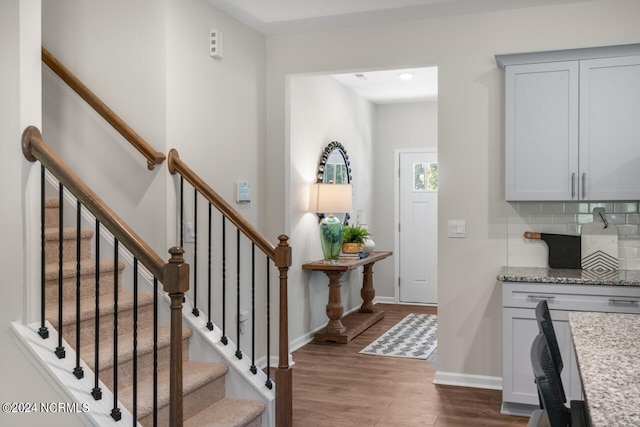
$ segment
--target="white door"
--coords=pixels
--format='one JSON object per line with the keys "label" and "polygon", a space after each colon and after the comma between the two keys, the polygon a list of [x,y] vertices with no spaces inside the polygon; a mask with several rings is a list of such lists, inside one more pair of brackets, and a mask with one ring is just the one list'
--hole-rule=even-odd
{"label": "white door", "polygon": [[437,151],[403,152],[399,154],[399,165],[400,169],[399,190],[399,301],[406,303],[437,303],[437,192],[438,174]]}

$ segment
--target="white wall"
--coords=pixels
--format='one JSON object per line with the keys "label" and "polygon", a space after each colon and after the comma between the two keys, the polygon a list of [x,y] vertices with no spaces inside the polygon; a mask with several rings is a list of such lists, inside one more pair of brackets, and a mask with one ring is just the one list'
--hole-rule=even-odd
{"label": "white wall", "polygon": [[[326,324],[328,320],[325,311],[328,300],[328,278],[320,272],[303,271],[298,267],[305,262],[322,258],[317,215],[308,212],[310,185],[316,182],[317,167],[324,148],[332,141],[338,141],[345,147],[352,166],[353,206],[350,224],[354,224],[357,210],[372,211],[371,190],[375,175],[373,168],[375,106],[329,76],[294,76],[289,79],[289,129],[290,141],[289,162],[285,166],[290,172],[289,191],[291,195],[289,217],[291,228],[290,238],[293,245],[293,264],[289,276],[289,297],[290,339],[297,339]],[[362,304],[360,294],[362,275],[356,270],[343,274],[341,294],[345,312]]]}
{"label": "white wall", "polygon": [[[235,181],[243,180],[251,184],[253,199],[249,205],[235,205],[247,219],[259,228],[264,228],[264,215],[260,214],[265,196],[264,161],[265,49],[265,38],[202,0],[145,0],[108,2],[93,0],[51,0],[43,4],[43,45],[157,150],[166,154],[174,147],[185,162],[228,201],[233,201]],[[147,171],[146,160],[47,68],[44,66],[44,116],[43,133],[46,141],[63,160],[137,233],[164,259],[168,258],[167,249],[178,242],[176,219],[177,178],[168,176],[166,162]],[[224,40],[224,59],[214,59],[208,55],[209,30],[215,28],[222,32]],[[193,221],[193,204],[187,204],[185,221]],[[184,191],[193,194],[187,183]],[[270,240],[277,244],[277,233]]]}
{"label": "white wall", "polygon": [[[375,159],[374,166],[375,174],[373,206],[373,216],[367,212],[367,217],[377,248],[384,250],[393,250],[396,231],[394,214],[395,210],[394,200],[396,176],[393,160],[397,149],[428,148],[438,148],[438,131],[437,127],[438,111],[437,101],[426,102],[376,105],[376,126]],[[382,262],[375,265],[375,282],[376,296],[397,297],[394,290],[395,284],[394,262]]]}
{"label": "white wall", "polygon": [[[265,174],[270,172],[263,160],[265,148],[265,38],[202,0],[167,0],[166,60],[166,102],[167,149],[175,148],[184,162],[231,205],[259,230],[264,230]],[[198,290],[195,296],[194,285],[189,285],[191,301],[196,296],[199,310],[205,315],[207,308],[207,202],[200,196],[198,202]],[[221,216],[213,209],[213,256],[212,276],[213,288],[212,315],[214,323],[221,327],[221,285],[222,275],[220,242],[221,236]],[[236,266],[236,228],[227,222],[227,303],[229,308],[236,301],[235,288]],[[248,265],[251,259],[250,246],[247,239],[241,238],[243,269],[241,299],[241,311],[251,311],[250,274]],[[258,249],[256,256],[257,273],[256,300],[257,329],[266,317],[265,290],[261,269],[266,265]],[[178,194],[178,176],[171,178],[168,188],[169,237],[176,231],[174,216],[176,205],[172,204],[173,196]],[[209,56],[209,29],[217,29],[223,37],[223,59],[215,59]],[[235,184],[238,180],[251,184],[251,203],[238,205],[235,200]],[[185,181],[185,222],[194,223],[193,188]],[[227,332],[231,340],[237,341],[236,329],[235,308],[227,310]],[[257,358],[262,357],[266,351],[265,333],[257,333]],[[193,243],[185,243],[186,257],[194,273]],[[248,326],[242,339],[243,349],[248,349],[251,333]],[[273,245],[277,244],[280,232],[265,236]],[[271,271],[274,275],[277,271],[272,265]],[[272,283],[276,283],[277,276],[273,276]]]}
{"label": "white wall", "polygon": [[[158,151],[165,152],[165,131],[166,113],[165,90],[165,8],[154,0],[119,0],[106,2],[94,0],[52,0],[43,2],[43,45],[153,147]],[[43,135],[46,142],[80,178],[164,259],[168,259],[166,229],[167,216],[165,206],[167,186],[165,164],[156,167],[154,171],[148,171],[144,157],[140,154],[47,67],[43,65]]]}
{"label": "white wall", "polygon": [[[0,361],[0,402],[61,402],[61,396],[40,374],[19,348],[11,330],[10,322],[24,322],[28,316],[25,301],[26,287],[22,286],[31,273],[27,264],[26,241],[30,235],[26,219],[31,204],[26,191],[33,182],[30,177],[33,164],[25,160],[20,145],[22,131],[29,124],[39,125],[41,121],[40,46],[40,25],[41,9],[40,0],[5,0],[0,3],[0,56],[3,62],[0,71],[0,163],[3,178],[0,182],[0,192],[2,199],[0,206],[0,233],[4,243],[0,249],[0,267],[3,272],[0,281],[3,296],[0,302]],[[7,414],[3,411],[0,415],[0,425],[27,425],[82,426],[78,417],[73,414],[59,414],[51,415],[15,413]]]}
{"label": "white wall", "polygon": [[[486,376],[494,383],[501,375],[501,297],[496,275],[507,260],[506,204],[504,200],[504,127],[503,74],[496,66],[494,54],[586,47],[639,42],[640,32],[636,17],[640,16],[640,3],[635,0],[595,0],[584,2],[385,25],[312,33],[275,36],[267,38],[267,162],[273,172],[268,175],[267,231],[272,234],[283,231],[287,211],[282,208],[289,195],[281,192],[281,188],[288,188],[286,160],[289,148],[285,116],[286,84],[287,76],[294,74],[438,65],[439,71],[438,128],[440,174],[439,213],[439,372]],[[447,239],[446,224],[449,219],[466,219],[468,236],[464,239]],[[301,320],[291,317],[292,326]],[[294,250],[301,245],[292,240]],[[290,304],[300,303],[292,298]]]}
{"label": "white wall", "polygon": [[[168,0],[166,73],[167,79],[167,148],[176,148],[184,161],[223,197],[242,213],[244,217],[258,227],[263,226],[261,212],[265,197],[264,173],[269,173],[263,160],[265,149],[265,38],[202,0]],[[234,183],[243,179],[252,186],[252,202],[246,205],[234,204]],[[208,55],[209,29],[217,29],[223,36],[223,58],[217,60]],[[267,236],[276,245],[278,233]]]}

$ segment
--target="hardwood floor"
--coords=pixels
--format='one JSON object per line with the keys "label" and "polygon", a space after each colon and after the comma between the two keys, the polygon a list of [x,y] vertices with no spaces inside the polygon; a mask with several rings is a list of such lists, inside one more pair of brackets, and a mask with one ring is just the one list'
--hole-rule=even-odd
{"label": "hardwood floor", "polygon": [[347,344],[310,343],[294,352],[293,381],[293,420],[296,427],[387,426],[439,426],[527,426],[527,418],[500,415],[501,392],[480,389],[433,385],[436,368],[425,360],[366,355],[357,353],[410,313],[436,313],[437,308],[431,307],[381,304],[386,317]]}

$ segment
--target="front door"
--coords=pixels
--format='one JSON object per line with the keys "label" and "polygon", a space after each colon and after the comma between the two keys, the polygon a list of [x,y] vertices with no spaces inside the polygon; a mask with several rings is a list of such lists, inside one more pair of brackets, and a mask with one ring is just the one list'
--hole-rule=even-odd
{"label": "front door", "polygon": [[405,303],[420,303],[437,304],[437,224],[438,172],[437,151],[428,151],[404,152],[399,154],[400,177],[399,182],[399,301]]}

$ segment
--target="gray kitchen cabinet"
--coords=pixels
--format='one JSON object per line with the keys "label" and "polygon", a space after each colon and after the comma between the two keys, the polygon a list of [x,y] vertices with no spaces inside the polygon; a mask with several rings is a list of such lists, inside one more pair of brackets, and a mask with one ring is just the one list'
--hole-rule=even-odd
{"label": "gray kitchen cabinet", "polygon": [[[631,45],[625,49],[592,48],[548,53],[508,55],[498,56],[498,61],[505,70],[505,197],[507,201],[600,200],[635,200],[640,198],[640,121],[637,117],[640,106],[640,45]],[[560,61],[563,56],[572,60]]]}
{"label": "gray kitchen cabinet", "polygon": [[575,181],[578,170],[578,119],[579,67],[577,61],[507,66],[505,73],[506,92],[505,107],[505,154],[506,200],[571,200],[575,193]]}
{"label": "gray kitchen cabinet", "polygon": [[640,200],[640,56],[634,56],[580,61],[580,153],[581,193],[588,200]]}
{"label": "gray kitchen cabinet", "polygon": [[568,312],[573,311],[592,311],[629,313],[640,314],[640,286],[630,286],[586,285],[514,282],[503,282],[503,347],[502,412],[507,414],[528,415],[539,403],[531,365],[530,353],[532,341],[539,332],[535,317],[535,307],[541,299],[547,300],[564,363],[562,378],[568,400],[582,399],[582,391],[577,364],[568,324]]}

